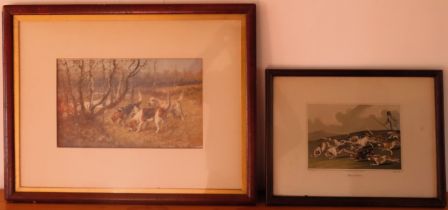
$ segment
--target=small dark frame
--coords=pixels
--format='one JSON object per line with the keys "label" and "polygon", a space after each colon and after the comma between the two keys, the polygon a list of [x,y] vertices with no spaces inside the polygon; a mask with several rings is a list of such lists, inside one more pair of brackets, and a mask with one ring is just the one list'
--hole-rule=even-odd
{"label": "small dark frame", "polygon": [[[150,204],[215,205],[246,205],[255,203],[254,160],[255,144],[255,92],[256,44],[256,4],[119,4],[111,5],[87,4],[85,5],[7,5],[3,7],[3,62],[5,127],[4,149],[5,161],[5,199],[10,202],[57,203],[91,203]],[[245,128],[246,136],[243,154],[245,161],[246,176],[241,178],[245,181],[245,193],[237,194],[230,194],[172,193],[167,194],[161,193],[116,193],[66,192],[16,192],[15,187],[15,151],[14,134],[16,130],[14,112],[15,107],[14,96],[14,47],[13,20],[15,15],[126,15],[130,14],[166,14],[170,15],[185,14],[199,15],[204,14],[238,14],[244,16],[246,29],[243,37],[246,51],[242,55],[246,65],[241,68],[246,74],[245,86],[241,89],[244,94],[246,102],[244,107],[246,123]]]}
{"label": "small dark frame", "polygon": [[[446,204],[446,191],[444,147],[444,117],[443,94],[443,74],[442,70],[409,70],[385,69],[381,70],[367,69],[354,69],[350,70],[346,69],[267,69],[265,73],[266,91],[266,125],[265,123],[266,147],[266,201],[268,205],[288,205],[311,206],[379,206],[402,207],[444,207]],[[436,144],[437,196],[432,198],[396,197],[353,197],[309,196],[280,196],[273,193],[273,129],[273,100],[274,98],[273,83],[275,77],[425,77],[434,79],[435,119]],[[307,180],[297,180],[301,182]]]}

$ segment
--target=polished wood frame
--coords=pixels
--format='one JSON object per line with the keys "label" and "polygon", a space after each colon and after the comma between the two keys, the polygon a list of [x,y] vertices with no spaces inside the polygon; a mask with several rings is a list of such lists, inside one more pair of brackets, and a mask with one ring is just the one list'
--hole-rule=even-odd
{"label": "polished wood frame", "polygon": [[[5,127],[5,199],[12,202],[44,202],[67,203],[97,203],[162,204],[251,204],[255,202],[254,162],[255,122],[255,71],[256,65],[255,4],[179,4],[175,5],[163,4],[126,5],[10,5],[4,6],[3,15],[3,45],[4,61],[3,65],[4,85],[4,107],[5,113],[4,117]],[[243,177],[242,191],[238,193],[210,189],[210,192],[193,191],[147,192],[100,192],[92,190],[80,191],[49,191],[17,190],[16,167],[18,143],[16,141],[18,137],[16,134],[19,130],[17,112],[19,108],[18,93],[18,83],[15,79],[19,73],[16,63],[18,55],[14,45],[18,43],[14,35],[14,17],[30,15],[36,16],[53,15],[173,15],[235,15],[243,16],[245,28],[242,32],[242,55],[243,65],[241,69],[243,75],[242,88],[243,149],[242,153]]]}
{"label": "polished wood frame", "polygon": [[[266,201],[268,205],[294,205],[317,206],[382,206],[405,207],[444,207],[446,204],[445,163],[444,152],[444,122],[443,89],[443,72],[440,70],[345,70],[341,69],[329,70],[307,69],[267,69],[265,78],[266,84],[266,147]],[[375,77],[425,77],[434,79],[435,120],[436,144],[437,191],[437,197],[431,198],[388,197],[330,197],[308,196],[281,196],[273,194],[273,97],[273,83],[275,77],[336,77]],[[306,182],[306,180],[300,180],[299,181]]]}

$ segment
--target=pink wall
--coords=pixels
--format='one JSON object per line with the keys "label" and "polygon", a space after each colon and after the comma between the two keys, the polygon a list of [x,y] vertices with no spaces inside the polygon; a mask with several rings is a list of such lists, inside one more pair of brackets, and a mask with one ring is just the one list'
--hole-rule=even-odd
{"label": "pink wall", "polygon": [[[259,119],[258,132],[259,141],[263,141],[264,103],[264,69],[268,67],[279,67],[292,68],[296,67],[325,68],[417,68],[448,69],[448,0],[335,0],[331,1],[321,0],[245,0],[241,1],[231,0],[223,1],[209,0],[196,1],[186,0],[154,0],[148,1],[101,0],[94,3],[182,3],[253,2],[258,4],[258,74],[257,78],[258,114]],[[67,1],[29,0],[4,0],[0,5],[6,4],[67,3]],[[3,162],[0,162],[0,184],[3,184]],[[92,1],[82,0],[75,3],[91,3]],[[258,159],[260,166],[263,161],[260,156]],[[257,173],[263,174],[261,167]],[[0,156],[4,156],[1,149]]]}
{"label": "pink wall", "polygon": [[[263,72],[266,67],[271,67],[352,68],[427,68],[448,70],[448,12],[448,0],[368,0],[364,1],[348,0],[327,1],[323,0],[288,0],[270,1],[259,1],[258,50],[259,65],[258,86],[258,101],[260,122],[264,121],[264,77]],[[263,126],[261,124],[258,131],[260,141],[263,137]],[[445,79],[445,93],[447,93],[448,80]],[[444,78],[448,78],[447,71]],[[448,106],[445,101],[445,110]],[[444,115],[447,120],[448,115]],[[257,173],[262,173],[261,169]]]}

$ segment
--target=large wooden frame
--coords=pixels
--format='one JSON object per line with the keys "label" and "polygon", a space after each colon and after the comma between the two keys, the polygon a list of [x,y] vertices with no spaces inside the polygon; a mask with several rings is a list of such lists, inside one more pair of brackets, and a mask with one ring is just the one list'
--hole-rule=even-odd
{"label": "large wooden frame", "polygon": [[[443,80],[442,70],[355,70],[331,69],[327,70],[317,69],[267,69],[266,74],[266,148],[267,166],[266,198],[269,205],[306,205],[329,206],[391,206],[414,207],[418,206],[433,207],[444,207],[446,202],[444,143]],[[395,96],[396,90],[390,90],[390,87],[401,87],[398,83],[405,84],[409,82],[414,82],[415,87],[421,87],[421,81],[428,81],[425,93],[418,93],[422,98],[413,101],[429,101],[427,114],[429,121],[422,126],[430,126],[431,134],[421,139],[431,143],[433,152],[418,153],[420,147],[410,146],[403,144],[402,162],[398,171],[393,172],[365,169],[321,168],[311,167],[310,158],[320,158],[329,161],[317,151],[313,154],[311,147],[306,145],[312,143],[310,132],[311,122],[310,111],[315,104],[335,104],[339,106],[349,104],[373,104],[392,103],[401,107],[399,111],[411,122],[403,122],[402,135],[409,139],[418,134],[408,127],[414,122],[421,123],[422,119],[416,119],[409,116],[409,108],[413,105],[390,97],[383,97],[384,95]],[[422,188],[408,189],[406,192],[388,189],[394,193],[384,192],[384,185],[379,184],[383,188],[371,188],[366,182],[366,177],[370,177],[370,173],[376,172],[375,180],[396,186],[392,182],[384,178],[390,175],[402,178],[413,176],[405,173],[410,170],[414,170],[431,174],[427,180],[431,180],[431,195],[425,196],[418,195]],[[430,157],[428,164],[432,165],[430,171],[423,171],[417,167],[413,167],[409,157],[416,156],[421,158]],[[408,89],[401,90],[404,97],[415,98],[415,91]],[[289,136],[283,133],[291,131],[291,126],[295,127],[295,139],[288,141]],[[406,182],[403,178],[402,182],[414,186],[426,185],[427,181]],[[322,182],[318,184],[311,180],[315,176],[320,177]],[[311,174],[304,179],[301,174]],[[366,164],[373,159],[364,159]],[[412,196],[407,196],[409,192],[416,193]],[[293,123],[285,119],[296,119]],[[330,137],[319,137],[324,141]],[[362,189],[358,191],[360,185],[365,185]],[[343,111],[337,114],[342,117]],[[289,148],[284,153],[282,149]],[[373,85],[376,89],[369,89]],[[325,154],[329,157],[333,154]],[[422,106],[417,109],[423,110]]]}
{"label": "large wooden frame", "polygon": [[[141,203],[164,204],[247,204],[255,202],[254,171],[255,110],[255,69],[256,65],[255,34],[255,5],[251,4],[198,4],[174,5],[164,4],[162,5],[9,5],[4,7],[3,14],[4,89],[5,129],[5,196],[8,201],[15,202],[102,203]],[[19,121],[19,111],[26,105],[19,102],[21,95],[19,80],[19,72],[23,73],[19,68],[21,55],[18,50],[23,48],[19,34],[19,23],[41,18],[40,20],[67,20],[59,17],[66,17],[76,20],[87,18],[112,21],[125,19],[138,20],[148,17],[153,19],[168,20],[181,20],[185,17],[190,20],[237,20],[241,26],[241,61],[240,68],[226,70],[235,72],[241,78],[235,82],[241,84],[239,96],[240,106],[240,122],[233,122],[241,125],[240,129],[242,133],[238,134],[241,150],[236,153],[241,155],[240,162],[241,183],[239,188],[234,189],[226,187],[220,188],[202,188],[192,189],[160,188],[129,190],[118,188],[100,189],[96,188],[50,187],[38,187],[22,186],[21,179],[20,157],[22,153],[19,141],[20,126],[23,121]],[[219,135],[227,135],[223,133]]]}

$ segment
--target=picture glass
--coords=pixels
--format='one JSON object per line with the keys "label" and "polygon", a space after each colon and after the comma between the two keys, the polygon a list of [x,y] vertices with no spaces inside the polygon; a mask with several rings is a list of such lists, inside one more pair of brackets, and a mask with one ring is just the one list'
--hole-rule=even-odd
{"label": "picture glass", "polygon": [[308,122],[308,168],[313,169],[401,169],[400,110],[398,105],[379,105],[357,104],[352,105],[342,104],[310,104],[307,106]]}
{"label": "picture glass", "polygon": [[16,15],[14,36],[18,47],[15,65],[16,75],[16,99],[20,109],[15,109],[18,118],[15,145],[19,145],[15,154],[16,179],[15,188],[18,192],[79,192],[126,193],[247,194],[246,176],[247,172],[246,73],[245,16],[240,14],[180,15],[158,15]]}
{"label": "picture glass", "polygon": [[[437,196],[436,165],[436,148],[434,82],[433,78],[417,77],[387,77],[299,76],[293,77],[279,76],[273,78],[273,100],[272,104],[273,128],[273,194],[283,196],[402,197],[433,197]],[[417,182],[423,183],[419,185],[408,184]]]}
{"label": "picture glass", "polygon": [[202,148],[203,144],[202,136],[202,59],[107,59],[57,59],[57,133],[57,147],[101,147],[118,148],[122,147],[151,148]]}

